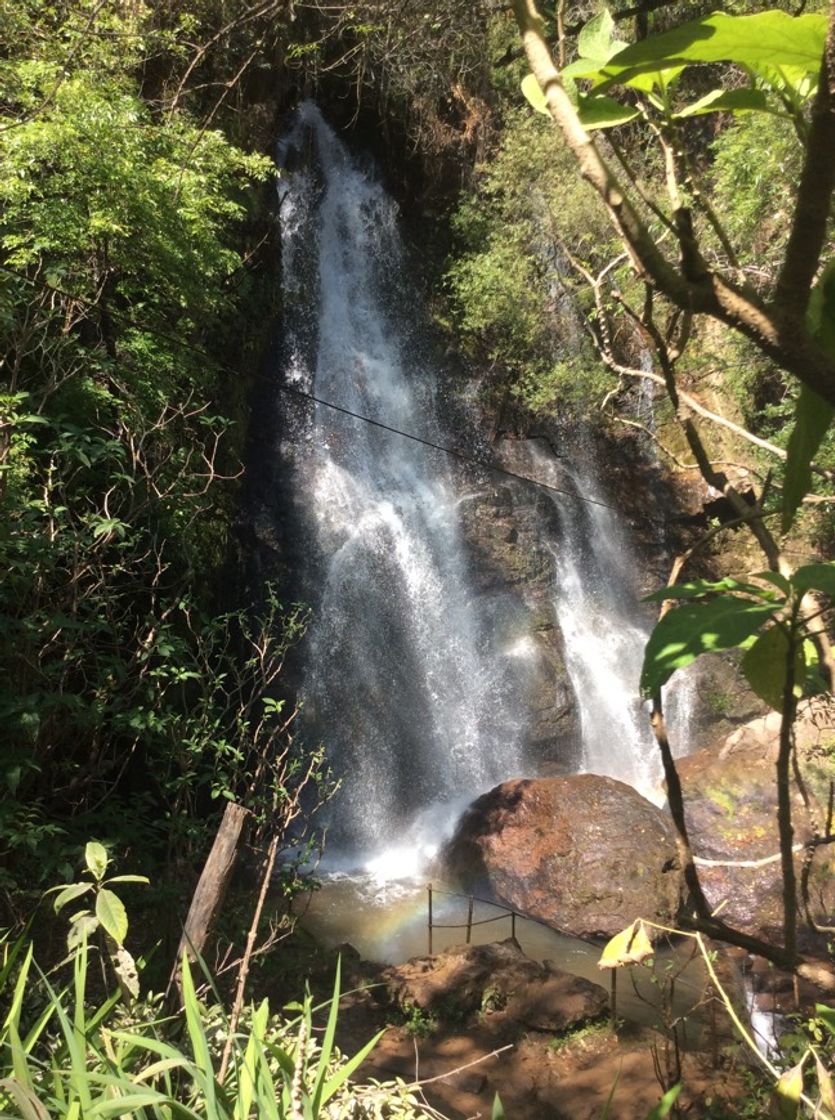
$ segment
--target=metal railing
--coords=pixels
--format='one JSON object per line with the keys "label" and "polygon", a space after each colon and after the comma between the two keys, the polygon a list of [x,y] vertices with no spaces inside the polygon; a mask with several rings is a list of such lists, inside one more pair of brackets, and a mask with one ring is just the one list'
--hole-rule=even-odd
{"label": "metal railing", "polygon": [[[509,917],[511,922],[511,937],[516,937],[516,920],[518,913],[512,908],[494,901],[459,892],[437,889],[430,882],[427,886],[428,916],[428,954],[433,955],[433,929],[462,929],[466,930],[465,943],[470,944],[474,927],[505,920]],[[466,899],[468,903],[467,921],[463,923],[438,923],[433,920],[433,899],[435,895]],[[502,910],[502,913],[490,918],[474,920],[473,915],[475,902]]]}

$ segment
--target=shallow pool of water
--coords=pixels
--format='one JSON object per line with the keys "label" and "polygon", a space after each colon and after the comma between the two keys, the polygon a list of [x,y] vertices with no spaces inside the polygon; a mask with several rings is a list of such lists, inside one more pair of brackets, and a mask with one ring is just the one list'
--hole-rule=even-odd
{"label": "shallow pool of water", "polygon": [[[429,892],[426,883],[415,880],[383,880],[368,872],[332,872],[319,875],[320,888],[298,901],[297,910],[300,925],[330,949],[348,942],[365,959],[380,964],[395,964],[430,953],[429,914]],[[691,959],[691,944],[660,947],[653,964],[617,970],[617,1015],[643,1025],[657,1026],[663,1017],[670,979],[675,979],[671,1014],[684,1017],[701,1001],[706,983],[702,961]],[[602,945],[563,935],[541,923],[517,915],[514,921],[502,907],[475,899],[472,910],[471,944],[481,944],[510,938],[512,931],[524,953],[534,960],[551,962],[557,967],[610,990],[611,974],[597,968]],[[435,953],[466,942],[469,898],[435,883],[432,890],[432,919],[431,952]],[[700,1030],[695,1020],[688,1029],[687,1044],[693,1045]]]}

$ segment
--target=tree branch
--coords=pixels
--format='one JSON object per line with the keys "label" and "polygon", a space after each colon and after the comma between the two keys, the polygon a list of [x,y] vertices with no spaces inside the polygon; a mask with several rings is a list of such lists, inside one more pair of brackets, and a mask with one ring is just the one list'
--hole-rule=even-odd
{"label": "tree branch", "polygon": [[829,28],[817,93],[813,105],[804,165],[802,169],[789,239],[775,291],[774,302],[775,313],[800,322],[805,315],[811,289],[819,263],[825,239],[835,179],[835,0],[831,0]]}
{"label": "tree branch", "polygon": [[534,0],[514,0],[514,9],[529,64],[543,92],[550,115],[561,130],[576,159],[581,174],[601,198],[625,246],[638,276],[658,289],[677,306],[686,311],[710,315],[752,340],[759,350],[835,406],[835,363],[811,337],[802,321],[766,307],[754,292],[744,289],[699,262],[700,267],[688,275],[664,256],[655,240],[583,126],[565,90],[545,39],[543,22]]}

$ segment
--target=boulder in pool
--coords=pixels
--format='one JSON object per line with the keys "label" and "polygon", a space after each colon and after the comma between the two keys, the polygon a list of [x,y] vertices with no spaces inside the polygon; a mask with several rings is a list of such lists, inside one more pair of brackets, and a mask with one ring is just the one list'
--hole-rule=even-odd
{"label": "boulder in pool", "polygon": [[639,917],[667,924],[674,922],[681,902],[682,881],[673,828],[668,815],[629,786],[608,777],[584,774],[512,781],[501,784],[476,800],[463,815],[453,836],[437,858],[436,873],[462,889],[500,902],[561,932],[583,937],[611,937]]}

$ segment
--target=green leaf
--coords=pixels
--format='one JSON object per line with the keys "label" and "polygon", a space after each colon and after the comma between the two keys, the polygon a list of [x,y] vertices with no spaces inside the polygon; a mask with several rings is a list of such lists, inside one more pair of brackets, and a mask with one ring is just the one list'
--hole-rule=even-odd
{"label": "green leaf", "polygon": [[[786,681],[786,666],[789,647],[788,638],[784,627],[774,624],[761,633],[742,659],[741,668],[754,693],[777,711],[782,711]],[[805,659],[802,641],[797,641],[795,645],[794,668],[795,692],[798,696],[802,694],[805,675]]]}
{"label": "green leaf", "polygon": [[146,876],[130,874],[125,874],[112,877],[105,881],[108,883],[139,883],[147,885],[151,882]]}
{"label": "green leaf", "polygon": [[797,569],[791,578],[791,582],[795,589],[801,592],[813,590],[823,592],[830,596],[835,597],[835,562],[804,565]]}
{"label": "green leaf", "polygon": [[[696,599],[710,596],[716,593],[727,591],[751,595],[761,599],[772,599],[774,594],[755,584],[729,577],[717,581],[699,580],[662,587],[644,597],[643,602],[659,602],[676,599]],[[758,574],[758,578],[766,578],[763,574]]]}
{"label": "green leaf", "polygon": [[550,116],[545,96],[534,74],[529,74],[521,81],[521,89],[523,94],[530,104],[536,111],[548,116]]}
{"label": "green leaf", "polygon": [[127,933],[128,925],[128,918],[123,904],[115,893],[107,889],[101,889],[98,894],[96,900],[96,915],[105,931],[118,945],[122,944]]}
{"label": "green leaf", "polygon": [[751,15],[735,16],[718,12],[690,22],[662,34],[645,39],[616,54],[599,72],[584,75],[607,84],[629,84],[642,75],[695,63],[733,62],[760,74],[793,67],[799,75],[816,74],[820,68],[825,41],[827,22],[824,14],[809,14],[793,17],[782,11],[772,10]]}
{"label": "green leaf", "polygon": [[785,111],[769,99],[765,92],[759,89],[744,88],[732,90],[714,89],[697,101],[673,114],[675,119],[687,118],[713,112],[729,112],[752,111],[768,112],[780,116],[786,116]]}
{"label": "green leaf", "polygon": [[85,859],[87,867],[96,880],[100,881],[104,875],[109,861],[106,849],[101,843],[91,841],[87,843],[85,850]]}
{"label": "green leaf", "polygon": [[815,1010],[816,1016],[831,1034],[835,1035],[835,1009],[823,1004],[815,1004]]}
{"label": "green leaf", "polygon": [[614,21],[608,9],[604,9],[600,14],[585,24],[578,37],[577,46],[580,57],[600,65],[604,64],[626,47],[627,43],[613,39],[614,27]]}
{"label": "green leaf", "polygon": [[640,685],[643,695],[651,696],[666,683],[676,670],[689,664],[703,653],[726,650],[738,646],[763,626],[781,606],[778,602],[766,605],[731,595],[721,595],[710,601],[690,602],[669,611],[656,625],[650,636],[645,651]]}
{"label": "green leaf", "polygon": [[586,129],[607,128],[627,123],[640,115],[639,110],[621,104],[610,97],[602,96],[580,96],[578,100],[578,113],[581,123]]}
{"label": "green leaf", "polygon": [[93,883],[77,883],[66,885],[55,898],[53,905],[56,914],[68,903],[83,895],[92,889]]}
{"label": "green leaf", "polygon": [[647,1116],[646,1120],[661,1120],[668,1116],[682,1089],[682,1084],[679,1083],[666,1092],[657,1105],[651,1111]]}
{"label": "green leaf", "polygon": [[802,384],[797,400],[794,425],[788,443],[788,452],[783,490],[783,497],[781,531],[788,532],[804,496],[811,488],[812,475],[811,465],[830,424],[834,412],[832,406],[807,386]]}
{"label": "green leaf", "polygon": [[491,1120],[506,1120],[506,1114],[502,1102],[498,1093],[495,1093],[491,1111]]}
{"label": "green leaf", "polygon": [[769,582],[776,587],[787,597],[791,594],[791,584],[789,580],[780,573],[769,570],[765,570],[754,574],[754,578]]}

